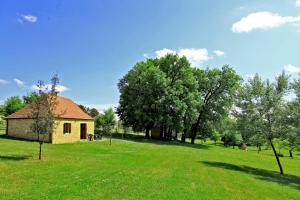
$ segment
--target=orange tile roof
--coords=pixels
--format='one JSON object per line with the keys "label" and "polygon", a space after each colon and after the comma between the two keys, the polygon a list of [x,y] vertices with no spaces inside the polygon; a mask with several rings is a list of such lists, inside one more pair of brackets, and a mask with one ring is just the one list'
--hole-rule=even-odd
{"label": "orange tile roof", "polygon": [[[80,107],[71,100],[67,98],[61,96],[57,96],[57,103],[56,108],[54,112],[55,115],[59,115],[60,118],[69,119],[78,119],[89,120],[93,120],[93,118],[84,112]],[[30,107],[30,105],[29,105],[24,108],[6,117],[6,119],[20,119],[29,118],[29,116],[32,110]]]}

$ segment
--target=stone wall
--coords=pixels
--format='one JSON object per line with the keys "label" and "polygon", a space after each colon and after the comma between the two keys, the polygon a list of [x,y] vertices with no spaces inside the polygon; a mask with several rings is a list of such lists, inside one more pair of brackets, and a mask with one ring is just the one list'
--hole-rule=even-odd
{"label": "stone wall", "polygon": [[[55,144],[66,143],[70,143],[78,141],[80,141],[80,124],[85,123],[87,126],[87,135],[90,134],[94,134],[94,121],[90,120],[84,120],[66,119],[56,120],[56,127],[53,133],[52,139],[52,143]],[[71,133],[64,133],[63,131],[64,123],[71,123]]]}
{"label": "stone wall", "polygon": [[[78,141],[80,141],[80,124],[84,123],[85,124],[87,125],[87,135],[90,134],[94,134],[94,121],[90,120],[86,120],[64,119],[60,119],[55,121],[55,128],[52,134],[52,140],[49,140],[49,135],[46,135],[42,136],[44,141],[47,142],[51,142],[54,144],[66,143],[70,143]],[[31,133],[33,132],[29,129],[33,121],[32,119],[8,119],[8,125],[7,134],[8,136],[18,138],[32,140],[37,140],[37,134]],[[71,133],[64,133],[63,130],[64,123],[71,123]]]}
{"label": "stone wall", "polygon": [[[36,140],[38,139],[38,135],[33,133],[30,128],[30,127],[33,122],[33,120],[31,119],[9,119],[8,121],[7,134],[8,136],[18,138],[32,140]],[[41,139],[42,140],[46,142],[50,142],[49,139],[49,135],[43,135]]]}

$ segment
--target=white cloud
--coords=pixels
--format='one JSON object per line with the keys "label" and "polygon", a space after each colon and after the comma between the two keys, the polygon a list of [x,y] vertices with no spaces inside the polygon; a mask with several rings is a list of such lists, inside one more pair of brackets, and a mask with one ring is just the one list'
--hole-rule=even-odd
{"label": "white cloud", "polygon": [[28,14],[29,15],[21,15],[22,19],[22,20],[32,23],[36,23],[38,19],[37,16],[32,15]]}
{"label": "white cloud", "polygon": [[145,58],[149,58],[149,55],[146,53],[144,53],[143,56]]}
{"label": "white cloud", "polygon": [[181,56],[186,56],[188,60],[192,63],[198,65],[196,64],[201,64],[202,62],[207,61],[210,59],[207,49],[195,49],[191,48],[193,49],[180,49],[178,53],[180,57]]}
{"label": "white cloud", "polygon": [[281,16],[275,13],[267,12],[255,12],[257,13],[252,13],[245,17],[244,17],[240,20],[232,25],[232,31],[236,33],[246,32],[250,32],[256,29],[260,29],[265,30],[274,28],[290,23],[300,22],[300,16]]}
{"label": "white cloud", "polygon": [[0,84],[8,84],[9,82],[5,80],[1,79],[0,80]]}
{"label": "white cloud", "polygon": [[168,54],[177,54],[180,56],[185,56],[192,64],[197,65],[198,65],[204,62],[204,61],[208,61],[210,59],[207,49],[200,49],[190,48],[180,49],[177,51],[170,49],[164,48],[164,49],[156,51],[155,52],[158,58],[160,58],[165,56]]}
{"label": "white cloud", "polygon": [[294,73],[299,73],[300,72],[300,68],[291,64],[288,64],[284,66],[284,68],[287,72]]}
{"label": "white cloud", "polygon": [[215,50],[214,53],[218,56],[224,56],[225,54],[223,51],[219,50]]}
{"label": "white cloud", "polygon": [[22,81],[16,78],[13,79],[17,85],[21,87],[25,87],[25,83]]}
{"label": "white cloud", "polygon": [[170,49],[164,48],[165,49],[155,51],[156,54],[158,58],[160,58],[166,56],[168,54],[176,54],[176,51]]}
{"label": "white cloud", "polygon": [[[56,87],[56,91],[59,92],[64,92],[70,90],[68,87],[61,85],[57,85]],[[43,87],[45,88],[41,88],[45,91],[50,90],[51,88],[51,84],[47,84]],[[38,90],[40,89],[36,86],[38,85],[32,85],[31,88],[33,90]]]}
{"label": "white cloud", "polygon": [[20,23],[23,24],[23,22],[36,23],[38,19],[38,17],[30,14],[25,15],[21,14],[17,14],[19,15],[19,18],[16,20]]}
{"label": "white cloud", "polygon": [[59,92],[64,92],[70,90],[68,87],[61,85],[57,85],[56,90]]}
{"label": "white cloud", "polygon": [[300,0],[296,0],[295,4],[298,8],[300,5]]}

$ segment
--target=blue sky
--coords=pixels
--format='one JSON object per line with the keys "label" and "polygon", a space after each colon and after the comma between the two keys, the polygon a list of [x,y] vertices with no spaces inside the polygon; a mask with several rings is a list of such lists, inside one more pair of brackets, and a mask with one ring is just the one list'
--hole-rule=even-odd
{"label": "blue sky", "polygon": [[135,63],[148,57],[161,56],[168,52],[174,52],[187,56],[194,66],[204,68],[209,67],[220,67],[225,64],[229,64],[244,77],[248,77],[257,72],[267,79],[273,77],[284,69],[294,77],[300,72],[300,0],[225,0],[115,0],[42,0],[1,0],[0,6],[0,102],[13,95],[23,95],[31,91],[37,80],[49,80],[52,75],[57,72],[61,79],[61,95],[72,98],[76,102],[101,109],[118,104],[119,94],[117,88],[117,82]]}

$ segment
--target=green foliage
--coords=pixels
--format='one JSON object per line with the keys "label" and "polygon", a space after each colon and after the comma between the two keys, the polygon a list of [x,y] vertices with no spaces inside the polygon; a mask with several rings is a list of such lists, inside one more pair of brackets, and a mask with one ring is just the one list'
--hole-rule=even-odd
{"label": "green foliage", "polygon": [[21,99],[17,96],[15,96],[8,98],[4,103],[4,104],[2,108],[3,109],[1,109],[4,116],[7,116],[19,110],[25,106]]}
{"label": "green foliage", "polygon": [[99,115],[99,111],[95,108],[90,108],[83,105],[79,105],[81,104],[77,105],[86,113],[92,117],[94,118]]}
{"label": "green foliage", "polygon": [[[256,73],[254,78],[245,83],[239,92],[237,104],[238,109],[236,110],[235,115],[238,118],[237,122],[243,135],[244,140],[251,138],[255,143],[260,145],[266,141],[268,141],[272,148],[282,175],[283,172],[282,167],[275,148],[273,142],[274,139],[281,139],[285,137],[289,130],[289,125],[287,122],[285,112],[285,104],[284,97],[287,92],[289,87],[288,82],[289,77],[284,72],[276,77],[276,81],[272,83],[267,79],[264,83]],[[244,137],[246,133],[248,137]]]}
{"label": "green foliage", "polygon": [[119,116],[120,120],[122,120],[125,126],[132,126],[134,130],[142,130],[149,129],[159,124],[162,119],[161,113],[162,106],[161,102],[165,100],[163,98],[166,91],[166,79],[162,71],[159,70],[155,65],[155,60],[148,60],[145,62],[140,62],[135,65],[133,69],[128,72],[120,81],[118,85],[121,94],[119,102],[119,106],[117,109],[117,113]]}
{"label": "green foliage", "polygon": [[300,149],[300,76],[291,84],[291,88],[296,96],[296,98],[289,102],[287,104],[284,109],[283,116],[284,114],[284,122],[289,125],[287,127],[287,132],[285,136],[284,135],[284,139],[288,141],[288,146],[290,153],[291,158],[292,156],[292,152],[296,149]]}
{"label": "green foliage", "polygon": [[38,99],[39,95],[37,92],[32,92],[30,93],[25,96],[23,96],[23,100],[24,104],[29,104]]}
{"label": "green foliage", "polygon": [[147,135],[148,130],[154,127],[161,128],[161,137],[167,139],[171,138],[170,133],[173,131],[178,132],[182,132],[183,142],[188,132],[192,132],[193,140],[196,136],[196,133],[200,133],[200,138],[209,138],[215,125],[223,116],[227,115],[232,105],[233,100],[233,96],[239,84],[240,78],[233,69],[226,65],[219,69],[210,69],[204,70],[193,68],[185,57],[181,57],[177,55],[169,54],[162,58],[150,59],[146,61],[137,63],[120,81],[118,86],[121,94],[117,113],[126,126],[131,126],[136,130],[140,131],[145,130]]}
{"label": "green foliage", "polygon": [[107,108],[109,109],[105,110],[103,114],[99,114],[96,118],[95,121],[95,125],[97,129],[102,129],[102,131],[106,134],[111,134],[111,132],[113,128],[116,124],[117,121],[116,120],[115,114],[112,108]]}
{"label": "green foliage", "polygon": [[198,111],[198,118],[193,127],[192,134],[192,143],[198,132],[201,134],[206,134],[208,130],[204,131],[200,130],[210,128],[211,129],[215,128],[208,125],[218,123],[223,117],[228,115],[233,103],[235,93],[239,86],[241,78],[232,68],[227,65],[223,65],[222,69],[213,68],[215,69],[207,69],[204,71],[199,71],[195,74],[198,84],[198,89],[201,96],[202,101],[200,103],[200,107]]}
{"label": "green foliage", "polygon": [[229,132],[231,131],[225,131],[222,136],[221,139],[221,140],[224,144],[224,146],[233,146],[231,147],[237,146],[241,144],[241,140],[240,133],[238,132],[233,132],[235,131]]}
{"label": "green foliage", "polygon": [[99,115],[99,113],[97,109],[95,108],[91,108],[89,111],[89,115],[94,118],[95,117],[98,115]]}
{"label": "green foliage", "polygon": [[0,105],[0,115],[7,116],[23,108],[27,105],[31,103],[36,100],[37,100],[38,96],[39,95],[35,92],[32,92],[27,95],[22,97],[22,100],[21,98],[17,96],[13,96],[9,98],[5,101],[3,105]]}
{"label": "green foliage", "polygon": [[210,137],[211,140],[214,141],[215,145],[219,139],[220,141],[221,136],[220,135],[217,131],[213,131],[212,135]]}

